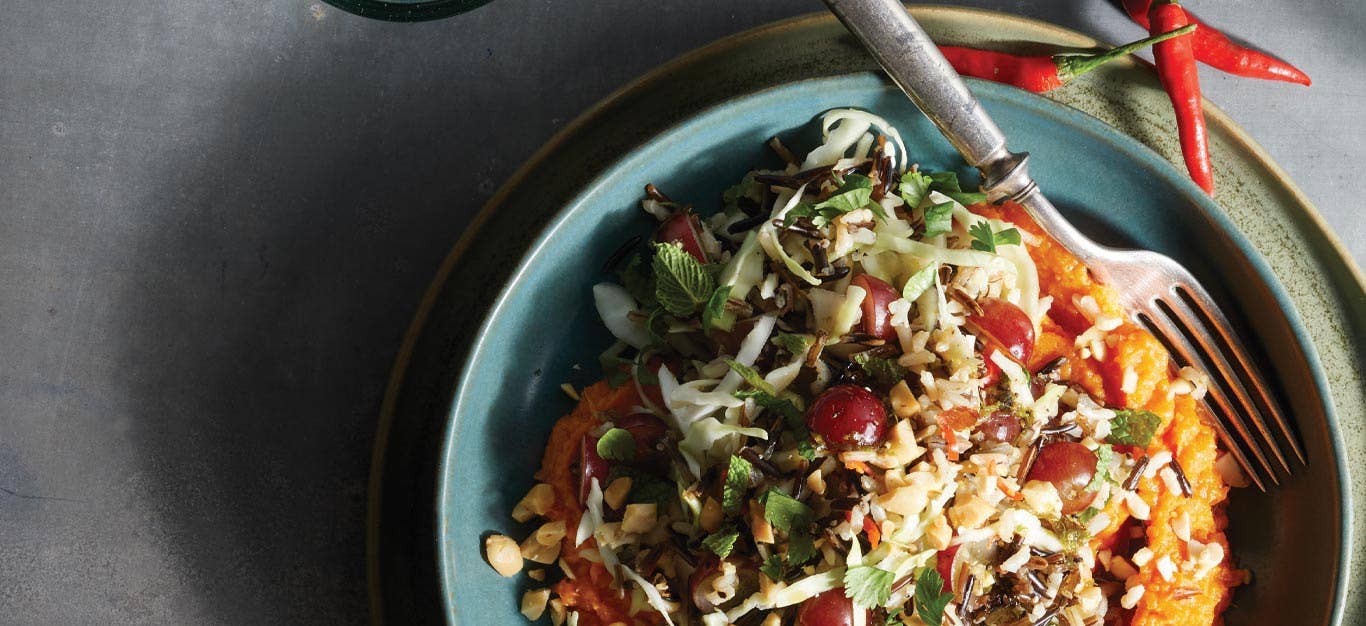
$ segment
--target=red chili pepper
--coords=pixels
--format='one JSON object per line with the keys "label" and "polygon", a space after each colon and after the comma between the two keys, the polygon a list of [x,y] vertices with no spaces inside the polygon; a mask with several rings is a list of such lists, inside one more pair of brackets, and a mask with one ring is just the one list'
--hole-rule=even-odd
{"label": "red chili pepper", "polygon": [[[1156,44],[1153,50],[1159,76],[1174,108],[1181,148],[1190,177],[1209,194],[1213,196],[1213,179],[1197,69],[1190,37],[1182,37]],[[1189,25],[1186,10],[1173,0],[1158,0],[1150,10],[1150,30],[1163,32]]]}
{"label": "red chili pepper", "polygon": [[[1309,76],[1296,67],[1271,55],[1236,44],[1219,30],[1206,24],[1197,17],[1188,13],[1190,22],[1200,27],[1193,36],[1192,46],[1196,60],[1226,73],[1246,77],[1295,83],[1307,86],[1311,84]],[[1150,29],[1149,11],[1153,0],[1123,0],[1123,5],[1130,18],[1146,29]]]}
{"label": "red chili pepper", "polygon": [[1195,26],[1160,34],[1117,47],[1100,54],[1080,53],[1065,53],[1035,56],[1022,56],[1001,52],[954,46],[938,47],[959,74],[1011,85],[1037,93],[1042,93],[1061,86],[1074,78],[1110,61],[1127,55],[1143,48],[1194,31]]}

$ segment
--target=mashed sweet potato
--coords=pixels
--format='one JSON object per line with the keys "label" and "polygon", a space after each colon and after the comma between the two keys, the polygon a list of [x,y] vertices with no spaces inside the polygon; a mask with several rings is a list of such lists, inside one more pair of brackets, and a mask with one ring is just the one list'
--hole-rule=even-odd
{"label": "mashed sweet potato", "polygon": [[[1215,431],[1206,422],[1203,410],[1191,396],[1172,394],[1174,374],[1166,349],[1149,333],[1129,321],[1105,335],[1104,355],[1081,358],[1075,339],[1091,325],[1084,309],[1125,318],[1111,287],[1097,283],[1077,258],[1041,232],[1019,206],[1009,205],[1002,208],[973,207],[986,214],[1011,222],[1034,235],[1029,251],[1037,266],[1042,292],[1054,299],[1043,331],[1037,342],[1033,366],[1037,367],[1062,355],[1068,358],[1060,373],[1065,378],[1080,385],[1105,405],[1148,410],[1163,418],[1160,434],[1148,447],[1147,454],[1170,453],[1177,459],[1192,488],[1190,497],[1167,490],[1158,476],[1141,480],[1137,491],[1152,509],[1143,528],[1152,559],[1137,569],[1145,591],[1134,611],[1120,611],[1132,626],[1202,625],[1223,623],[1219,616],[1230,600],[1231,589],[1243,580],[1244,574],[1230,565],[1224,508],[1228,488],[1215,468],[1217,452]],[[1157,565],[1165,557],[1176,565],[1190,561],[1187,538],[1203,544],[1219,544],[1224,557],[1202,578],[1179,566],[1167,579]],[[1130,522],[1129,513],[1120,499],[1112,499],[1106,511],[1112,524],[1095,542],[1097,548],[1113,546]],[[1189,519],[1189,537],[1180,538],[1171,521]]]}

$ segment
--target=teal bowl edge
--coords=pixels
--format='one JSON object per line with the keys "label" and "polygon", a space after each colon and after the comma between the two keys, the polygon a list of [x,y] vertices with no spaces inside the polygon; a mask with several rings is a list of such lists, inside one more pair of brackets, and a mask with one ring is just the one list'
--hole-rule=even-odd
{"label": "teal bowl edge", "polygon": [[[973,92],[987,104],[1009,104],[1056,121],[1110,145],[1125,156],[1133,159],[1180,192],[1182,198],[1195,204],[1203,216],[1242,253],[1283,311],[1293,337],[1303,353],[1308,370],[1318,390],[1337,473],[1340,510],[1338,567],[1329,623],[1341,624],[1346,596],[1344,592],[1354,512],[1337,412],[1328,393],[1328,381],[1316,348],[1292,300],[1266,261],[1210,197],[1150,147],[1086,113],[1028,92],[990,82],[968,79]],[[621,154],[546,223],[481,321],[477,334],[478,339],[469,349],[464,363],[474,362],[490,349],[489,329],[508,306],[512,294],[527,281],[536,261],[570,215],[582,209],[587,198],[616,183],[637,155],[632,151]],[[438,568],[448,624],[459,624],[451,598],[455,587],[452,550],[475,550],[474,546],[452,545],[446,512],[455,508],[459,493],[450,479],[461,425],[460,415],[465,398],[471,393],[470,367],[463,367],[449,413],[438,472],[436,515]],[[704,109],[646,139],[638,147],[652,146],[663,141],[684,141],[696,131],[718,121],[716,117],[733,116],[738,106],[753,105],[764,98],[789,96],[815,88],[857,88],[870,92],[895,90],[879,74],[867,71],[804,79],[746,93]],[[793,118],[791,126],[801,126],[806,120]],[[729,181],[717,181],[718,189]]]}

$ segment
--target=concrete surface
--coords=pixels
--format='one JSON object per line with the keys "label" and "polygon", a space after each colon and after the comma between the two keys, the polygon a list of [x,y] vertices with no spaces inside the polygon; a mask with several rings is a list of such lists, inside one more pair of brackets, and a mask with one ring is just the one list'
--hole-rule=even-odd
{"label": "concrete surface", "polygon": [[[0,622],[11,624],[337,624],[365,622],[364,517],[366,480],[374,422],[390,363],[424,285],[476,209],[539,144],[590,104],[663,60],[716,38],[789,15],[820,10],[815,0],[657,2],[501,0],[463,17],[403,26],[367,21],[306,0],[248,1],[23,2],[0,1],[0,363]],[[1297,180],[1362,263],[1366,256],[1361,163],[1366,161],[1366,91],[1361,82],[1366,6],[1358,0],[1285,3],[1192,0],[1187,4],[1210,22],[1281,52],[1316,78],[1312,89],[1204,74],[1209,96],[1246,127]],[[1049,19],[1115,42],[1139,36],[1118,9],[1102,0],[982,0],[964,3]]]}

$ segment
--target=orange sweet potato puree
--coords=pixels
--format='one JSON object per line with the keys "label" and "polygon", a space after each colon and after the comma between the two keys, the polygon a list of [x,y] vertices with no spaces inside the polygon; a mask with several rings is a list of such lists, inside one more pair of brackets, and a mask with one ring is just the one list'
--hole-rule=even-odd
{"label": "orange sweet potato puree", "polygon": [[556,583],[554,590],[568,610],[579,610],[581,626],[607,626],[612,624],[651,625],[663,622],[653,610],[640,611],[634,616],[630,615],[631,599],[612,588],[610,575],[603,565],[581,557],[580,550],[597,550],[592,538],[576,548],[574,544],[575,532],[583,512],[578,503],[579,475],[576,467],[581,443],[585,435],[604,420],[604,415],[625,415],[634,407],[642,404],[632,384],[613,388],[603,380],[580,392],[580,401],[573,411],[559,420],[553,429],[536,478],[552,486],[556,502],[546,517],[553,521],[564,521],[569,532],[562,541],[561,558],[574,576]]}
{"label": "orange sweet potato puree", "polygon": [[[1106,335],[1104,358],[1081,359],[1073,340],[1091,325],[1076,303],[1087,295],[1095,300],[1100,312],[1126,318],[1112,289],[1095,281],[1081,262],[1054,241],[1044,236],[1019,206],[990,207],[981,205],[974,207],[979,213],[1009,221],[1035,236],[1028,250],[1036,264],[1043,294],[1054,299],[1034,352],[1035,368],[1059,356],[1069,357],[1059,374],[1083,387],[1104,405],[1152,411],[1164,420],[1159,435],[1146,449],[1149,455],[1168,450],[1179,462],[1193,489],[1190,497],[1168,492],[1159,477],[1139,481],[1138,493],[1152,508],[1144,529],[1148,546],[1156,557],[1138,570],[1146,592],[1133,612],[1119,610],[1125,622],[1134,626],[1202,625],[1223,623],[1220,615],[1230,600],[1231,589],[1243,580],[1244,573],[1233,568],[1227,559],[1197,581],[1191,572],[1178,570],[1168,582],[1157,571],[1156,562],[1165,555],[1178,565],[1188,559],[1186,542],[1177,537],[1169,522],[1185,513],[1190,519],[1190,538],[1205,543],[1219,543],[1230,554],[1224,531],[1227,521],[1223,508],[1228,489],[1215,469],[1216,433],[1204,420],[1203,411],[1189,395],[1175,396],[1170,392],[1174,374],[1166,349],[1147,331],[1129,322]],[[1117,497],[1106,508],[1112,523],[1095,542],[1095,548],[1111,546],[1130,516]],[[1122,391],[1124,373],[1132,370],[1138,377],[1131,394]]]}

